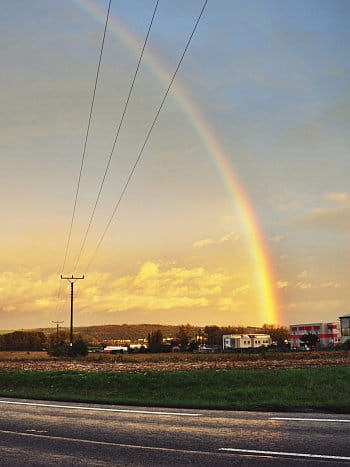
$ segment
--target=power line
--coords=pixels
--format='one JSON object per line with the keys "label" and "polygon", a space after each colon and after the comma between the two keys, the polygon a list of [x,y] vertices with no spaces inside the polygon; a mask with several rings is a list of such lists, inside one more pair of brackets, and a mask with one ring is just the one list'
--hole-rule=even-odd
{"label": "power line", "polygon": [[124,120],[136,79],[148,40],[155,16],[158,6],[160,0],[157,0],[149,26],[147,32],[134,74],[129,91],[124,107],[120,121],[117,130],[115,138],[109,156],[105,170],[99,189],[95,203],[89,220],[87,228],[84,235],[73,271],[76,271],[90,230],[97,206],[99,202],[100,196],[103,188],[113,155],[119,136]]}
{"label": "power line", "polygon": [[90,268],[110,226],[115,215],[124,196],[130,182],[133,176],[137,166],[141,158],[148,141],[158,119],[160,113],[174,81],[177,73],[188,49],[207,4],[208,0],[205,0],[199,15],[196,21],[177,66],[173,74],[167,89],[165,93],[148,132],[130,173],[121,193],[112,213],[102,234],[92,255],[91,256],[90,260],[87,264],[84,274],[86,274],[87,270]]}
{"label": "power line", "polygon": [[[84,164],[87,145],[90,130],[91,122],[95,99],[101,64],[107,29],[111,6],[112,0],[109,0],[108,8],[106,18],[102,39],[97,68],[91,101],[89,114],[87,127],[85,135],[83,149],[80,166],[77,185],[70,224],[66,245],[65,249],[64,258],[61,269],[61,274],[63,273],[65,268],[69,249],[72,232],[76,210],[77,203],[80,187],[81,178]],[[62,291],[62,283],[60,284],[57,296],[56,316],[58,311],[59,303]]]}
{"label": "power line", "polygon": [[80,167],[77,185],[73,207],[69,231],[66,245],[63,264],[61,270],[63,274],[66,263],[70,242],[75,215],[77,203],[80,187],[81,178],[84,164],[87,145],[90,129],[93,110],[100,69],[106,34],[110,11],[111,5],[112,0],[109,0],[109,2],[105,24],[99,56],[97,69],[93,91],[90,108],[88,122],[84,142],[83,150]]}

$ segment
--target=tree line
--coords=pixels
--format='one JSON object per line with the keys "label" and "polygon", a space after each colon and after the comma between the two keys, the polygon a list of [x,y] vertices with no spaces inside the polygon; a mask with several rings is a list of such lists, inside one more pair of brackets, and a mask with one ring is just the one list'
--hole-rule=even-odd
{"label": "tree line", "polygon": [[201,328],[196,328],[188,324],[179,326],[172,340],[166,344],[163,341],[163,335],[160,329],[148,333],[148,347],[150,352],[158,352],[169,351],[171,347],[178,346],[180,350],[186,350],[193,351],[197,349],[199,345],[204,344],[210,347],[221,347],[223,335],[228,334],[248,334],[261,333],[270,335],[273,342],[279,347],[285,346],[289,335],[289,330],[287,327],[265,324],[260,328],[255,328],[239,326],[224,326],[220,327],[216,325],[212,325]]}
{"label": "tree line", "polygon": [[5,351],[12,351],[16,350],[21,351],[39,351],[43,350],[46,344],[46,337],[44,333],[39,331],[25,332],[27,331],[16,331],[11,333],[0,335],[0,350]]}
{"label": "tree line", "polygon": [[[288,337],[289,331],[287,327],[270,325],[265,324],[260,328],[252,328],[240,326],[223,326],[211,325],[199,328],[189,324],[174,327],[176,331],[167,343],[162,342],[164,335],[161,327],[159,330],[154,327],[147,335],[149,351],[154,352],[165,351],[174,346],[178,346],[180,350],[195,350],[196,345],[205,344],[209,346],[222,346],[222,336],[225,334],[242,334],[265,333],[270,335],[273,341],[282,346],[284,342]],[[59,345],[64,350],[68,344],[68,333],[63,330],[59,332],[58,340],[56,333],[45,334],[43,331],[17,331],[6,334],[0,335],[0,350],[5,351],[32,351],[49,350]],[[76,335],[75,340],[81,342],[92,342],[83,335]]]}

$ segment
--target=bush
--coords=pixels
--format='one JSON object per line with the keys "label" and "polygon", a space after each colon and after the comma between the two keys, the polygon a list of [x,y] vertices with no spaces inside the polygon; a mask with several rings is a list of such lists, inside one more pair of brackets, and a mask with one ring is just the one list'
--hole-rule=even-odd
{"label": "bush", "polygon": [[86,356],[88,353],[88,347],[86,343],[80,338],[78,338],[71,347],[68,343],[64,343],[53,344],[48,350],[48,355],[56,357],[69,357]]}
{"label": "bush", "polygon": [[65,357],[69,355],[69,345],[65,343],[59,343],[57,344],[53,344],[53,345],[49,347],[47,351],[50,356],[59,357]]}
{"label": "bush", "polygon": [[348,339],[344,342],[336,347],[336,349],[343,350],[350,350],[350,338]]}
{"label": "bush", "polygon": [[88,353],[88,347],[86,343],[81,339],[79,338],[74,342],[72,347],[71,350],[71,355],[74,356],[86,356]]}

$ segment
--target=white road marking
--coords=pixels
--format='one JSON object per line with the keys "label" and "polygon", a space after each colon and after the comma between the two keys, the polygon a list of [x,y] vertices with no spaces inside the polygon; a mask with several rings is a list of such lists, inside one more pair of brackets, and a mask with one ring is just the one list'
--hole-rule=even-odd
{"label": "white road marking", "polygon": [[279,420],[284,421],[282,420],[291,421],[303,421],[322,422],[335,422],[346,423],[350,423],[350,419],[338,419],[318,418],[302,418],[284,417],[271,417],[268,419],[273,420]]}
{"label": "white road marking", "polygon": [[202,451],[186,449],[180,449],[154,446],[132,445],[127,444],[111,442],[91,440],[83,439],[71,438],[56,436],[45,435],[30,433],[9,431],[7,430],[0,430],[0,433],[13,435],[25,437],[30,437],[60,441],[74,442],[77,443],[88,444],[117,447],[133,449],[144,450],[158,451],[169,452],[179,452],[187,454],[202,455],[206,455],[217,456],[218,454],[225,455],[225,453],[220,453],[213,451]]}
{"label": "white road marking", "polygon": [[238,453],[255,454],[269,455],[282,456],[299,457],[308,458],[329,459],[336,460],[345,460],[350,461],[350,457],[340,456],[328,455],[314,454],[302,453],[273,451],[257,450],[244,449],[226,448],[220,448],[219,451],[234,452]]}
{"label": "white road marking", "polygon": [[46,433],[49,431],[45,430],[43,430],[29,429],[24,430],[27,432],[42,433]]}
{"label": "white road marking", "polygon": [[112,412],[133,413],[140,414],[163,415],[179,416],[192,417],[197,417],[202,416],[202,414],[196,413],[174,412],[149,411],[145,410],[119,409],[92,407],[77,406],[63,405],[54,404],[32,403],[26,402],[8,401],[0,400],[0,404],[18,405],[31,406],[41,407],[58,408],[80,410],[95,411]]}

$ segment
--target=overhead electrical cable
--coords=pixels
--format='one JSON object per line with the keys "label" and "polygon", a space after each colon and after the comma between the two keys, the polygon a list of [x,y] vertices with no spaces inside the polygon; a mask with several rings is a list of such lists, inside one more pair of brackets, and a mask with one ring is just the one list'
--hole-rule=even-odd
{"label": "overhead electrical cable", "polygon": [[87,238],[93,221],[97,206],[99,202],[100,198],[110,165],[124,120],[135,83],[139,70],[146,46],[154,20],[158,6],[160,0],[157,0],[154,9],[153,13],[147,32],[143,45],[133,77],[126,101],[125,102],[121,118],[117,129],[115,138],[112,146],[104,173],[101,182],[93,209],[87,226],[73,270],[75,272],[79,264],[82,252],[86,243]]}
{"label": "overhead electrical cable", "polygon": [[[101,44],[99,55],[97,68],[93,90],[90,107],[87,127],[85,135],[82,155],[81,159],[77,185],[69,229],[68,235],[66,243],[64,257],[61,269],[61,274],[63,274],[65,268],[70,244],[72,232],[76,210],[80,186],[81,179],[85,158],[92,117],[95,100],[97,86],[99,78],[101,64],[107,29],[111,6],[112,0],[109,0],[108,8],[104,28]],[[61,280],[60,285],[58,290],[57,299],[56,314],[57,316],[58,308],[62,289]]]}
{"label": "overhead electrical cable", "polygon": [[81,179],[85,158],[92,117],[96,93],[100,70],[105,40],[112,0],[109,0],[109,2],[101,45],[98,62],[97,70],[94,85],[90,107],[88,122],[84,140],[83,150],[82,154],[78,179],[73,208],[69,230],[65,251],[63,263],[61,270],[63,274],[66,263],[72,232],[76,210],[77,203],[80,187]]}
{"label": "overhead electrical cable", "polygon": [[173,74],[167,89],[159,106],[153,121],[150,127],[143,144],[140,150],[129,175],[110,217],[105,228],[89,261],[86,266],[84,274],[86,274],[88,270],[91,266],[101,245],[117,211],[122,200],[125,194],[139,162],[142,156],[149,139],[158,119],[160,113],[163,107],[172,85],[190,44],[205,9],[207,4],[208,0],[205,0],[199,15],[196,21],[177,66]]}

